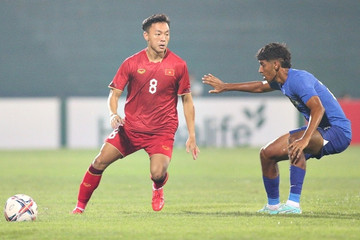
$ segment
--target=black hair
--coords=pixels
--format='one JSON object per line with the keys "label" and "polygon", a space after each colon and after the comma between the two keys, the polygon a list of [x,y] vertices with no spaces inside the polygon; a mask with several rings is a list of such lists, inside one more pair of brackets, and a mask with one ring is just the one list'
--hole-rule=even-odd
{"label": "black hair", "polygon": [[153,23],[162,22],[166,22],[169,26],[170,28],[170,20],[168,16],[164,14],[155,14],[145,19],[142,23],[142,29],[147,32],[149,32],[148,31],[150,27]]}
{"label": "black hair", "polygon": [[281,67],[286,68],[291,68],[291,54],[285,43],[270,43],[259,49],[256,55],[257,59],[260,60],[268,60],[266,61],[279,59],[281,63]]}

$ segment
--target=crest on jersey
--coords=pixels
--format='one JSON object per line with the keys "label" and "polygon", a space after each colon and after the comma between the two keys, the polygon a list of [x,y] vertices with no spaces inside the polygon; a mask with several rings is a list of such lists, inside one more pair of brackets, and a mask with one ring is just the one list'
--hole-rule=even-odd
{"label": "crest on jersey", "polygon": [[144,74],[146,71],[147,70],[140,68],[142,69],[138,69],[137,72],[140,74]]}
{"label": "crest on jersey", "polygon": [[170,150],[170,147],[166,146],[167,145],[162,145],[162,148],[165,150]]}
{"label": "crest on jersey", "polygon": [[175,70],[173,69],[165,69],[165,75],[170,76],[174,76],[175,74]]}

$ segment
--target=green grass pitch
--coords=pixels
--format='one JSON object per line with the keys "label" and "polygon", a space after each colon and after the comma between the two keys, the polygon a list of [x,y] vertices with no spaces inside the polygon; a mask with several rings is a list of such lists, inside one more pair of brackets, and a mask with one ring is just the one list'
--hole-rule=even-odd
{"label": "green grass pitch", "polygon": [[[166,204],[161,212],[153,212],[151,206],[151,182],[149,176],[149,162],[146,154],[142,151],[116,162],[105,171],[99,187],[94,193],[84,215],[70,215],[76,203],[78,187],[85,171],[96,154],[98,150],[0,151],[0,203],[4,205],[7,198],[20,192],[32,196],[38,205],[38,219],[34,222],[6,222],[4,217],[0,217],[0,239],[72,239],[167,239],[171,240],[180,239],[312,239],[360,239],[360,147],[353,146],[341,154],[325,157],[320,161],[313,159],[309,161],[301,201],[303,214],[298,216],[288,215],[274,216],[260,215],[255,212],[266,204],[266,195],[263,187],[257,148],[215,149],[205,148],[201,149],[200,158],[195,161],[182,149],[175,149],[169,169],[170,177],[165,189]],[[280,162],[281,182],[280,195],[282,203],[287,199],[289,188],[289,162]]]}

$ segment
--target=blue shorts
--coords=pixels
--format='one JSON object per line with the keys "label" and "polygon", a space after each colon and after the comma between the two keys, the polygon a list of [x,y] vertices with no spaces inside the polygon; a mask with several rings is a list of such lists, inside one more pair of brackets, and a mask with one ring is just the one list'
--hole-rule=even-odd
{"label": "blue shorts", "polygon": [[[350,145],[351,139],[345,136],[345,135],[342,129],[336,126],[331,126],[324,128],[318,127],[317,129],[320,133],[322,136],[324,140],[324,144],[319,154],[315,155],[307,153],[305,153],[305,158],[307,159],[311,158],[315,158],[319,159],[325,155],[337,154],[343,151]],[[291,131],[288,133],[292,134],[299,131],[306,130],[306,126]]]}

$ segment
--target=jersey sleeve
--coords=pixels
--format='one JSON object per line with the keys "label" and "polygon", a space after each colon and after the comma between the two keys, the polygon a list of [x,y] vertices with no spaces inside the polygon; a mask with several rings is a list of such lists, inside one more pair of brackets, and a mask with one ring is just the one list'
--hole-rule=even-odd
{"label": "jersey sleeve", "polygon": [[185,93],[190,93],[191,91],[189,76],[188,69],[186,63],[184,63],[179,70],[180,74],[179,75],[179,85],[177,94],[180,95],[187,94]]}
{"label": "jersey sleeve", "polygon": [[310,98],[314,96],[318,96],[318,94],[315,89],[315,84],[317,80],[311,75],[309,74],[305,74],[300,78],[300,81],[292,81],[290,86],[292,90],[292,92],[296,94],[302,101],[302,102],[306,104]]}
{"label": "jersey sleeve", "polygon": [[118,89],[123,91],[127,83],[128,83],[130,74],[129,75],[130,70],[129,63],[128,61],[124,61],[119,68],[111,83],[110,83],[108,87]]}

